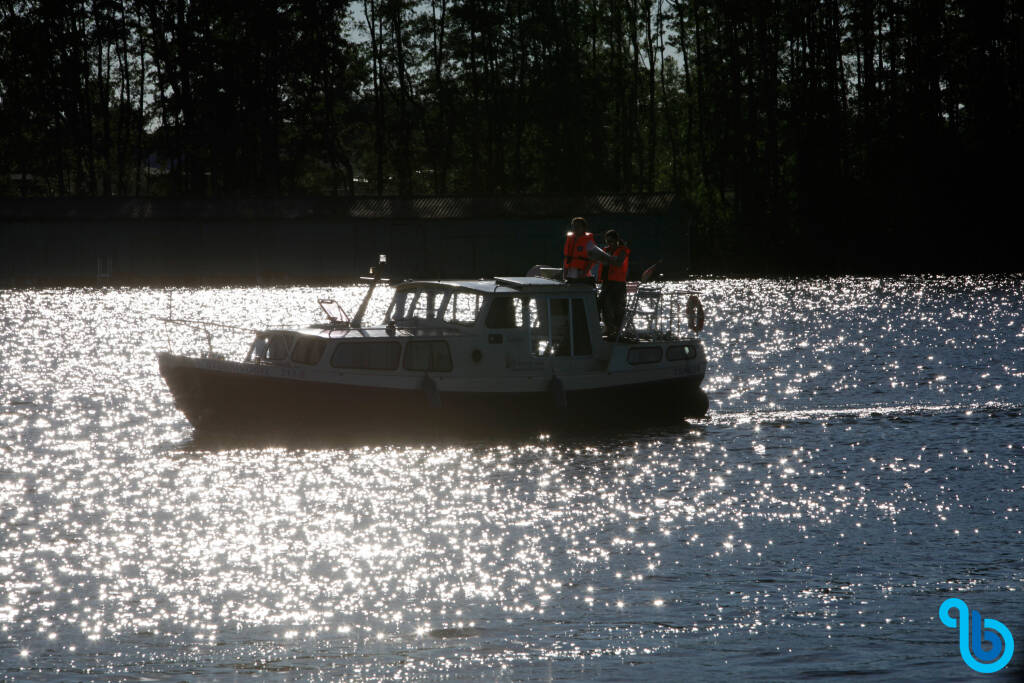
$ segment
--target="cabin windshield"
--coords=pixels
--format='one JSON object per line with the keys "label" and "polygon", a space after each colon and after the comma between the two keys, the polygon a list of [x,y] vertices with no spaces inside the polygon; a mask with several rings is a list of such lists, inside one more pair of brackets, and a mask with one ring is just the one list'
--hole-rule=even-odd
{"label": "cabin windshield", "polygon": [[442,319],[446,322],[470,326],[475,325],[483,304],[483,297],[478,293],[457,291],[452,293],[447,305],[442,312]]}
{"label": "cabin windshield", "polygon": [[475,325],[483,305],[483,295],[474,292],[428,289],[397,291],[390,313],[389,321],[400,323],[419,321],[435,321],[470,326]]}
{"label": "cabin windshield", "polygon": [[415,320],[430,321],[439,320],[439,313],[445,305],[450,293],[439,290],[424,289],[400,291],[396,293],[389,315],[389,321],[402,322]]}
{"label": "cabin windshield", "polygon": [[258,362],[274,362],[287,360],[295,335],[281,332],[282,333],[262,333],[257,336],[250,348],[248,360],[254,360]]}

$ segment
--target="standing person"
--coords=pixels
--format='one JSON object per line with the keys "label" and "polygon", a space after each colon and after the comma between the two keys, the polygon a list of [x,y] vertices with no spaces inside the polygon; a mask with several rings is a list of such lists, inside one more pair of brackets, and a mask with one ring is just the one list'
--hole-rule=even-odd
{"label": "standing person", "polygon": [[567,233],[563,251],[563,280],[570,282],[580,282],[590,280],[590,272],[595,263],[621,265],[622,259],[617,260],[597,246],[593,234],[589,232],[586,220],[580,216],[571,220],[571,230]]}
{"label": "standing person", "polygon": [[622,325],[626,307],[626,281],[628,276],[630,251],[626,243],[621,239],[616,231],[612,229],[605,232],[605,252],[612,256],[614,262],[601,265],[598,279],[602,286],[598,301],[605,326],[605,336],[609,337],[617,335]]}

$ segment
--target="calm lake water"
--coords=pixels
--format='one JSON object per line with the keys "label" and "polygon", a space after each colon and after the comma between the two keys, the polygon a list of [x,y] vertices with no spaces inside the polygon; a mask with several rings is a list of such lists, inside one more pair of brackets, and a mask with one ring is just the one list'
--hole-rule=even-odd
{"label": "calm lake water", "polygon": [[[1024,672],[1024,284],[1019,276],[796,280],[716,280],[699,283],[707,311],[709,420],[643,431],[609,414],[607,431],[571,438],[532,434],[520,438],[411,444],[380,441],[322,448],[198,442],[157,374],[157,350],[199,350],[207,341],[190,329],[166,327],[153,316],[195,317],[248,327],[318,320],[317,296],[336,296],[352,309],[358,289],[65,289],[0,292],[0,677],[12,680],[229,680],[444,679],[449,680],[800,679],[839,676],[930,680],[970,678],[954,633],[937,618],[941,602],[952,595],[1009,627],[1018,651],[996,680]],[[231,355],[245,353],[247,334],[215,333],[214,349]]]}

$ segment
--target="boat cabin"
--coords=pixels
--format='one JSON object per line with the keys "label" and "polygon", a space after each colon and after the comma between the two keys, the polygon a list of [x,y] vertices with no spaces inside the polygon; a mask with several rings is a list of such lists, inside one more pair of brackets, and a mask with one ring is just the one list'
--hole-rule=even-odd
{"label": "boat cabin", "polygon": [[638,365],[659,364],[692,359],[697,355],[697,345],[670,337],[616,342],[603,339],[594,287],[589,284],[566,283],[541,277],[512,277],[487,280],[413,281],[398,284],[382,325],[367,328],[337,321],[302,330],[271,330],[258,334],[246,358],[248,362],[279,364],[354,372],[391,372],[399,370],[480,375],[496,375],[511,372],[549,372],[553,370],[612,371]]}
{"label": "boat cabin", "polygon": [[442,334],[473,334],[486,337],[489,344],[523,343],[534,356],[591,356],[594,352],[594,339],[600,339],[600,327],[593,287],[588,285],[571,285],[542,278],[523,277],[480,281],[424,282],[407,283],[398,287],[384,323],[398,330],[433,330]]}

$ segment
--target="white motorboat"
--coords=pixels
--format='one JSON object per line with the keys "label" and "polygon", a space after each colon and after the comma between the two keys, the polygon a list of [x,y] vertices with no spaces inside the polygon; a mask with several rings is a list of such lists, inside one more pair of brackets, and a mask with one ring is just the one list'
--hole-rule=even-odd
{"label": "white motorboat", "polygon": [[700,388],[708,362],[697,334],[703,325],[703,309],[691,291],[687,316],[655,286],[632,284],[624,332],[610,339],[602,336],[594,285],[534,276],[475,280],[407,281],[397,285],[383,324],[372,326],[361,323],[374,284],[350,321],[333,301],[320,301],[330,321],[301,329],[271,329],[258,331],[244,359],[230,360],[214,356],[190,357],[161,352],[158,364],[179,408],[199,430],[255,433],[316,429],[340,433],[359,432],[393,433],[409,429],[462,429],[474,431],[517,426],[531,429],[570,428],[587,424],[630,424],[630,420],[673,419],[704,416],[709,402]]}

